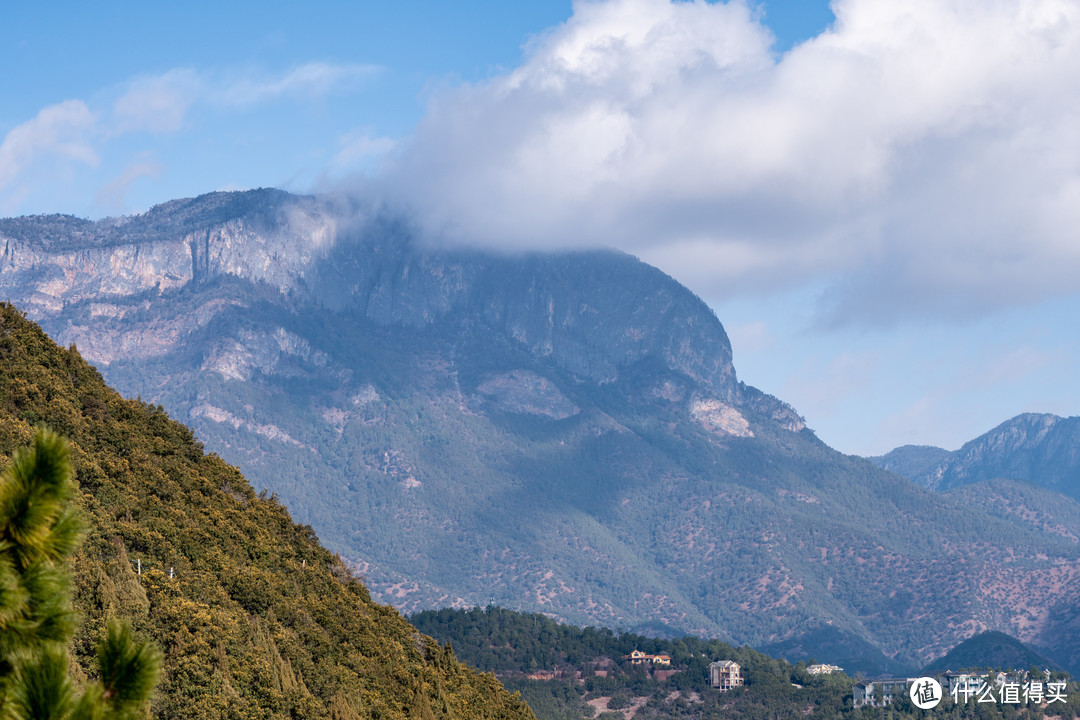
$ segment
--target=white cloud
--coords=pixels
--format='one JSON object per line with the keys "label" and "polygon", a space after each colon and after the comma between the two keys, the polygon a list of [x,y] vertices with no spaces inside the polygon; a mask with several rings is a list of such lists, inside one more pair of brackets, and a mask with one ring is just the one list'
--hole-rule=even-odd
{"label": "white cloud", "polygon": [[88,137],[95,124],[94,115],[82,101],[70,100],[43,108],[35,117],[11,129],[6,135],[0,147],[0,189],[5,189],[16,181],[36,163],[44,159],[59,160],[64,163],[72,162],[87,165],[96,165],[99,158]]}
{"label": "white cloud", "polygon": [[[368,65],[312,62],[273,75],[252,69],[236,70],[176,68],[157,75],[141,75],[94,95],[92,101],[70,100],[41,109],[35,117],[9,130],[0,146],[0,212],[11,215],[25,210],[27,204],[37,199],[40,211],[43,197],[46,209],[71,211],[72,186],[80,186],[82,195],[91,184],[89,195],[96,199],[87,206],[122,211],[129,188],[137,179],[159,177],[163,166],[142,151],[151,140],[138,134],[173,135],[192,129],[191,114],[209,109],[234,114],[256,105],[287,102],[302,105],[331,94],[346,92],[366,83],[378,69]],[[359,161],[363,152],[373,155],[391,149],[386,138],[372,137],[365,146],[359,137],[350,137],[351,143],[340,148],[339,161]],[[101,167],[99,175],[74,175],[77,166]],[[124,156],[136,158],[119,171]]]}
{"label": "white cloud", "polygon": [[835,25],[823,34],[777,57],[754,9],[743,3],[670,2],[666,0],[576,1],[572,18],[533,43],[524,65],[485,84],[459,88],[440,95],[387,178],[392,193],[412,204],[431,234],[484,245],[539,247],[614,245],[640,255],[714,299],[769,285],[784,287],[824,280],[832,286],[819,311],[824,322],[879,321],[912,315],[968,314],[1080,289],[1080,0],[834,0]]}

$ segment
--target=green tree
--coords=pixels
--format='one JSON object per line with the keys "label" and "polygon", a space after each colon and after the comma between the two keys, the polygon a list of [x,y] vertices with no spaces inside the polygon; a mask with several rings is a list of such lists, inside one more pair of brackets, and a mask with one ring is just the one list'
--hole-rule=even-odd
{"label": "green tree", "polygon": [[67,444],[58,434],[39,428],[32,447],[17,451],[0,479],[0,718],[15,720],[89,720],[108,717],[123,720],[140,716],[156,683],[160,665],[160,652],[149,644],[135,642],[127,625],[111,620],[106,637],[97,650],[101,677],[78,691],[69,675],[70,662],[67,647],[74,631],[68,561],[84,536],[80,516],[73,506],[72,468]]}

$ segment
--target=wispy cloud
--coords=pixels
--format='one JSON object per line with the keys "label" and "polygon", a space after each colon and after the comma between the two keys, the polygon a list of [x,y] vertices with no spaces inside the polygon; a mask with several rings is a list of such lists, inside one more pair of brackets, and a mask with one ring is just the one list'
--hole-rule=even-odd
{"label": "wispy cloud", "polygon": [[129,82],[123,92],[113,104],[114,133],[140,131],[171,133],[182,129],[187,112],[195,105],[200,104],[214,107],[241,108],[288,99],[308,100],[355,88],[369,81],[378,71],[377,65],[335,64],[316,62],[299,65],[282,73],[272,74],[256,70],[198,71],[188,68],[178,68],[158,75],[138,77]]}
{"label": "wispy cloud", "polygon": [[398,142],[391,138],[375,135],[371,129],[365,128],[348,133],[339,138],[338,144],[339,148],[330,164],[332,169],[338,171],[354,171],[358,168],[369,166],[384,157],[398,146]]}
{"label": "wispy cloud", "polygon": [[361,64],[332,64],[315,62],[300,65],[281,75],[257,75],[249,73],[242,76],[212,80],[208,84],[212,89],[212,97],[218,103],[244,106],[273,101],[283,97],[315,98],[362,85],[370,81],[379,71],[378,66]]}
{"label": "wispy cloud", "polygon": [[[103,166],[103,172],[115,173],[120,165],[125,169],[104,180],[91,194],[98,209],[121,212],[128,190],[137,179],[161,176],[165,166],[151,156],[143,141],[125,145],[121,140],[142,135],[176,135],[192,128],[192,114],[201,109],[229,113],[273,103],[305,103],[334,94],[355,91],[369,81],[379,70],[370,65],[311,62],[273,73],[250,68],[242,70],[177,68],[155,75],[140,75],[107,90],[100,91],[87,100],[74,99],[42,108],[35,117],[9,130],[0,145],[0,212],[17,213],[28,196],[50,193],[80,168]],[[338,153],[340,162],[389,150],[388,140],[376,137],[349,137]]]}
{"label": "wispy cloud", "polygon": [[983,366],[967,376],[962,382],[975,390],[988,390],[1001,387],[1009,383],[1022,383],[1028,380],[1030,376],[1044,371],[1062,360],[1061,351],[1053,352],[1026,346],[1002,348],[996,353],[986,358]]}
{"label": "wispy cloud", "polygon": [[[880,448],[876,453],[883,454],[894,447],[907,444],[924,445],[935,443],[930,438],[940,438],[938,423],[938,418],[945,414],[939,393],[934,392],[922,395],[906,406],[885,418],[879,424],[874,444]],[[945,449],[955,449],[953,446]]]}
{"label": "wispy cloud", "polygon": [[908,0],[834,0],[835,26],[780,56],[771,50],[771,36],[748,3],[671,2],[667,0],[605,0],[575,3],[573,17],[535,42],[522,66],[484,84],[462,87],[439,95],[388,179],[393,193],[416,211],[430,232],[464,242],[539,247],[615,244],[668,270],[706,296],[720,298],[769,285],[783,287],[824,281],[831,286],[818,312],[824,323],[883,322],[914,316],[964,316],[1080,289],[1080,72],[1080,3],[1075,0]]}
{"label": "wispy cloud", "polygon": [[175,69],[160,75],[139,77],[130,82],[126,90],[113,104],[114,132],[118,134],[142,131],[160,133],[172,133],[181,129],[188,110],[204,91],[204,81],[198,73],[190,69]]}
{"label": "wispy cloud", "polygon": [[6,188],[37,162],[49,159],[56,159],[62,162],[94,165],[100,160],[91,140],[96,118],[84,102],[76,100],[70,100],[43,108],[35,117],[11,129],[6,135],[0,147],[0,190]]}
{"label": "wispy cloud", "polygon": [[789,399],[801,410],[819,417],[828,415],[836,411],[839,406],[851,400],[853,396],[864,395],[874,384],[882,360],[878,352],[859,352],[844,350],[829,358],[811,358],[806,360],[801,369],[789,377],[779,396]]}

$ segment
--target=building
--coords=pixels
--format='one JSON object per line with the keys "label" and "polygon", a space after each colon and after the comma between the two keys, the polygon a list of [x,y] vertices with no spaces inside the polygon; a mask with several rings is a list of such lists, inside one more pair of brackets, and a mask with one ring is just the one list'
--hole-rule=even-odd
{"label": "building", "polygon": [[711,663],[708,669],[710,686],[725,691],[729,690],[735,687],[739,687],[744,684],[744,680],[741,674],[741,667],[735,662],[731,660],[723,660]]}
{"label": "building", "polygon": [[943,693],[955,697],[975,697],[985,680],[985,675],[969,672],[954,672],[950,670],[936,677],[942,687]]}
{"label": "building", "polygon": [[843,668],[834,665],[822,664],[811,664],[806,669],[808,674],[814,675],[825,674],[831,674],[834,672],[842,672]]}
{"label": "building", "polygon": [[896,695],[901,695],[907,692],[908,685],[914,682],[915,678],[888,678],[860,682],[853,686],[854,706],[884,707],[890,704]]}
{"label": "building", "polygon": [[670,666],[671,662],[671,657],[666,654],[651,655],[635,649],[632,653],[623,657],[635,665],[648,664]]}
{"label": "building", "polygon": [[546,681],[556,680],[561,674],[552,670],[540,670],[532,673],[526,673],[526,678],[531,680]]}

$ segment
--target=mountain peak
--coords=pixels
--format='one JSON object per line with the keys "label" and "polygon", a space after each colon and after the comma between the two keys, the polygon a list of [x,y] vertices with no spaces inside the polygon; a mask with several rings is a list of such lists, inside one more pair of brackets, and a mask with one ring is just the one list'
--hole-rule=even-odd
{"label": "mountain peak", "polygon": [[[1033,668],[1059,670],[1059,665],[1032,648],[1006,633],[995,631],[984,631],[973,636],[958,644],[943,656],[933,661],[921,671],[926,675],[933,675],[950,670],[958,671],[967,670],[1008,670],[1027,671]],[[1041,676],[1035,679],[1041,680]]]}
{"label": "mountain peak", "polygon": [[965,444],[961,449],[961,453],[977,453],[992,450],[1002,452],[1035,446],[1043,440],[1063,418],[1052,414],[1040,413],[1024,413],[1007,420],[981,436]]}
{"label": "mountain peak", "polygon": [[1017,480],[1058,491],[1075,499],[1080,499],[1080,417],[1063,417],[1046,413],[1024,413],[1008,419],[982,435],[967,442],[958,450],[951,452],[940,449],[909,446],[898,448],[883,456],[869,459],[879,466],[898,473],[929,489],[944,490],[962,485],[999,478]]}

